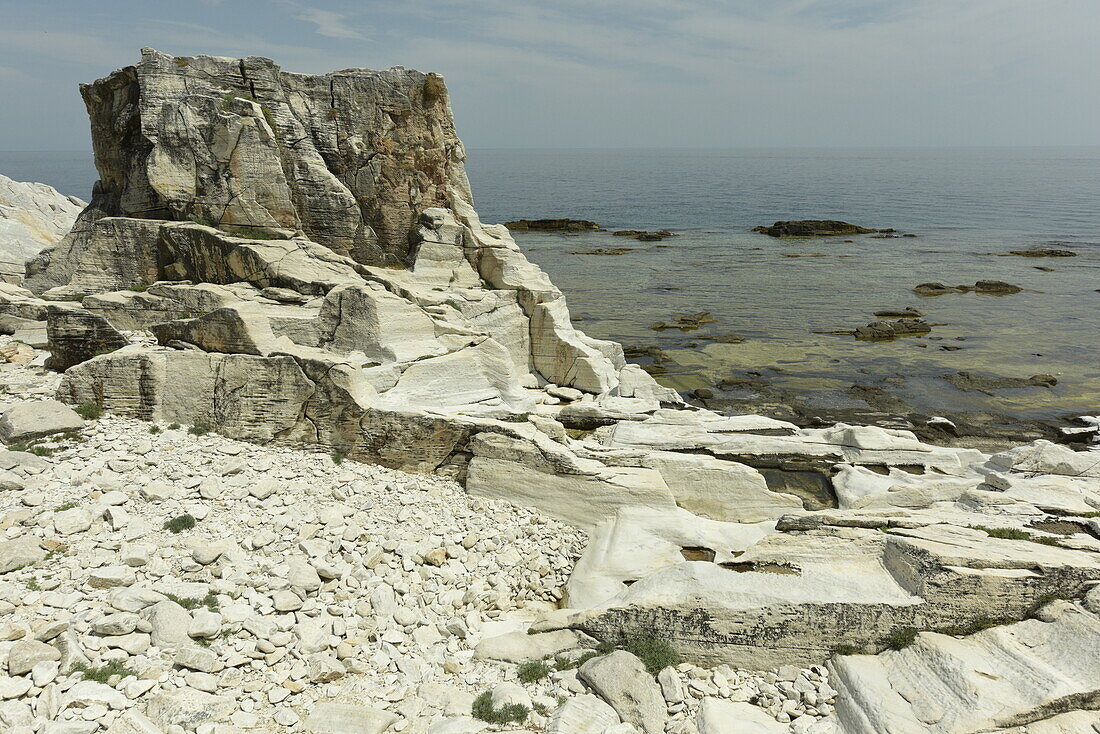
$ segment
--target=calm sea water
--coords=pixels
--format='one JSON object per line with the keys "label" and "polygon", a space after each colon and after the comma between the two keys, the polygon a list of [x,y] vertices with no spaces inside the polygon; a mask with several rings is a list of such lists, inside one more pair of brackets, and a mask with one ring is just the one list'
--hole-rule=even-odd
{"label": "calm sea water", "polygon": [[[467,166],[483,222],[540,217],[591,218],[608,228],[671,229],[680,235],[660,243],[642,243],[596,232],[580,235],[522,234],[516,240],[565,292],[585,331],[632,345],[661,345],[673,360],[663,380],[683,390],[712,385],[720,379],[758,371],[776,387],[794,389],[826,405],[844,405],[844,389],[853,384],[884,384],[920,409],[995,410],[1035,417],[1095,412],[1100,408],[1100,148],[1081,149],[717,150],[471,150]],[[96,176],[89,153],[0,153],[0,172],[17,179],[42,181],[87,200]],[[800,218],[832,218],[917,234],[916,238],[874,239],[870,237],[779,240],[748,232],[755,225]],[[908,306],[919,308],[935,326],[930,338],[907,338],[888,343],[860,343],[848,336],[813,333],[865,325],[876,310]],[[960,370],[1016,378],[1044,372],[1058,377],[1057,387],[1000,390],[993,396],[956,390],[940,377]],[[1004,280],[1026,289],[1021,294],[999,297],[964,294],[922,298],[910,291],[918,282],[971,283],[980,279]],[[717,320],[696,333],[651,330],[652,323],[706,310]],[[998,257],[999,252],[1049,244],[1078,252],[1078,257],[1053,259]],[[636,248],[620,257],[572,254],[579,250],[624,246]],[[741,344],[711,343],[699,335],[736,332],[747,339]]]}

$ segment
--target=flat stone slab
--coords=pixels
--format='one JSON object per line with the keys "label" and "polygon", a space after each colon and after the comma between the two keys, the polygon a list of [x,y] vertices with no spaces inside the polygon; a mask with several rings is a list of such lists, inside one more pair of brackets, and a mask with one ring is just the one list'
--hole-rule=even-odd
{"label": "flat stone slab", "polygon": [[6,410],[0,418],[0,439],[9,444],[40,438],[53,434],[83,429],[84,421],[70,406],[53,400],[25,401],[17,404]]}

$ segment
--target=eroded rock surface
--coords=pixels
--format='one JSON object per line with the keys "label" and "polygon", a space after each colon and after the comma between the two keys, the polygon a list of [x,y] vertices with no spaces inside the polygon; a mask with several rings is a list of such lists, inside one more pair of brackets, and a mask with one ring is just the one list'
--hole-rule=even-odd
{"label": "eroded rock surface", "polygon": [[54,245],[67,234],[85,204],[75,197],[65,196],[46,184],[18,182],[0,174],[0,281],[17,284],[23,281],[26,261],[34,257],[43,249]]}

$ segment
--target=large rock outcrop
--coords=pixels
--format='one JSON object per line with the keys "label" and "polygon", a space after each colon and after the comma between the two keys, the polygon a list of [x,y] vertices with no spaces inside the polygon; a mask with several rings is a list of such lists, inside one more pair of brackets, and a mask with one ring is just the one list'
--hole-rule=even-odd
{"label": "large rock outcrop", "polygon": [[[453,461],[461,473],[470,456],[466,443],[476,431],[515,433],[507,424],[523,420],[539,405],[624,401],[645,414],[680,398],[626,364],[620,345],[590,338],[572,327],[565,299],[538,267],[527,261],[503,226],[483,226],[475,213],[442,77],[398,68],[380,72],[356,69],[315,76],[287,73],[265,58],[172,57],[146,48],[139,63],[81,88],[89,114],[100,182],[69,236],[28,265],[27,284],[44,302],[12,291],[0,306],[23,319],[30,303],[49,318],[58,350],[77,322],[101,335],[109,328],[153,331],[160,343],[120,349],[118,340],[81,351],[70,344],[52,362],[69,370],[61,392],[70,402],[98,402],[109,410],[142,417],[205,423],[226,434],[255,440],[305,443],[396,466],[432,471]],[[82,300],[82,308],[44,308],[57,299]]]}
{"label": "large rock outcrop", "polygon": [[43,249],[57,244],[69,231],[85,203],[73,197],[63,195],[47,184],[18,182],[0,174],[0,281],[17,284],[22,282],[26,261],[34,257]]}
{"label": "large rock outcrop", "polygon": [[[535,631],[573,629],[610,642],[656,633],[693,661],[759,667],[822,662],[836,651],[881,651],[899,636],[1025,620],[1053,596],[1079,598],[1100,579],[1100,494],[1095,460],[1043,442],[994,456],[924,443],[909,431],[843,424],[811,429],[759,416],[728,416],[691,408],[624,357],[621,347],[574,330],[563,294],[522,254],[504,226],[483,225],[475,212],[442,78],[406,70],[350,70],[314,77],[283,72],[270,60],[173,57],[146,49],[140,63],[84,87],[101,178],[92,201],[64,241],[28,266],[27,290],[0,288],[0,315],[48,323],[57,365],[67,367],[59,395],[133,418],[205,424],[226,436],[262,443],[308,446],[391,467],[454,476],[473,494],[525,504],[592,533],[567,589],[566,604],[533,624]],[[131,329],[154,335],[120,346]],[[81,332],[103,344],[80,350]],[[67,297],[81,306],[50,304]]]}

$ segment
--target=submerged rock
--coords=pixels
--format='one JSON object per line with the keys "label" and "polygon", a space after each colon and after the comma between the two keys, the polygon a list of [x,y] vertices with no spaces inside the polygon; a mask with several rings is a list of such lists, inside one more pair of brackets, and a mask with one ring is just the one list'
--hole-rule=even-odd
{"label": "submerged rock", "polygon": [[1006,253],[1007,256],[1035,257],[1075,257],[1079,254],[1072,250],[1043,247],[1035,247],[1025,250],[1016,250]]}
{"label": "submerged rock", "polygon": [[794,220],[790,221],[777,221],[772,225],[755,227],[752,231],[766,234],[773,237],[802,237],[837,236],[874,233],[879,232],[893,232],[893,230],[883,230],[864,227],[837,220]]}
{"label": "submerged rock", "polygon": [[961,371],[954,374],[946,375],[941,377],[962,391],[977,391],[992,396],[992,390],[1029,387],[1055,387],[1059,381],[1053,376],[1044,374],[1036,375],[1026,378],[1001,377],[978,375],[969,372]]}
{"label": "submerged rock", "polygon": [[572,232],[599,231],[604,229],[594,221],[562,218],[564,219],[538,219],[530,220],[524,219],[506,222],[505,225],[509,230],[516,231]]}
{"label": "submerged rock", "polygon": [[964,285],[948,286],[938,282],[922,283],[913,288],[914,293],[924,296],[934,296],[952,293],[967,293],[971,292],[992,295],[1007,295],[1021,292],[1022,288],[1002,281],[990,280],[981,280],[970,286]]}
{"label": "submerged rock", "polygon": [[676,234],[668,230],[649,231],[641,230],[618,230],[611,233],[613,236],[628,237],[642,241],[661,241],[669,237],[677,236]]}
{"label": "submerged rock", "polygon": [[906,336],[926,334],[931,332],[931,325],[923,319],[917,318],[902,318],[895,320],[883,320],[872,322],[866,326],[857,328],[852,332],[857,340],[872,341],[887,341]]}

